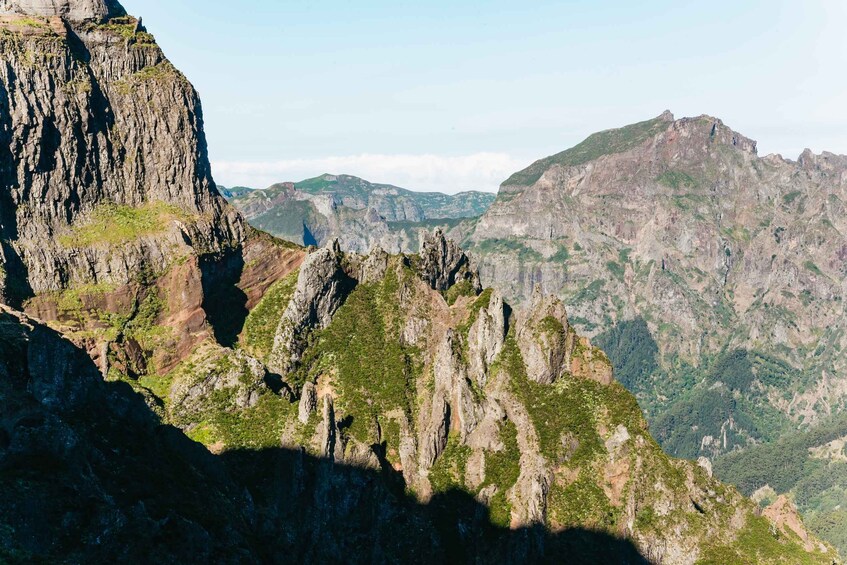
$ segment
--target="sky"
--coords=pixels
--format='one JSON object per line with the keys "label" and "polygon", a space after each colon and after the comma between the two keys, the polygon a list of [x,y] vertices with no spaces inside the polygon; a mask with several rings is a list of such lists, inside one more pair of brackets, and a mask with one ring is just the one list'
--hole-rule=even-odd
{"label": "sky", "polygon": [[276,182],[301,180],[327,172],[354,175],[415,190],[495,190],[504,179],[535,160],[571,147],[593,132],[649,119],[669,108],[677,117],[707,114],[721,118],[728,126],[758,141],[759,153],[796,158],[804,148],[847,154],[847,0],[712,0],[708,2],[675,0],[476,1],[336,0],[123,0],[126,10],[142,19],[170,59],[194,83],[202,98],[213,173],[218,184],[262,188]]}

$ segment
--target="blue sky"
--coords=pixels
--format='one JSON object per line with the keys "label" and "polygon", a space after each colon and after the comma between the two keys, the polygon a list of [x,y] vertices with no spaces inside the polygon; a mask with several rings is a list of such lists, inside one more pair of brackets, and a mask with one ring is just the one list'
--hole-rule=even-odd
{"label": "blue sky", "polygon": [[214,176],[220,184],[262,187],[281,180],[298,180],[325,172],[348,173],[413,189],[452,191],[467,189],[494,190],[509,174],[534,160],[570,147],[592,132],[647,119],[669,108],[677,117],[707,113],[722,118],[729,126],[758,141],[761,154],[775,152],[794,159],[805,147],[847,154],[847,4],[844,0],[582,1],[537,2],[422,1],[154,0],[124,0],[127,11],[142,17],[169,57],[199,89],[203,101]]}

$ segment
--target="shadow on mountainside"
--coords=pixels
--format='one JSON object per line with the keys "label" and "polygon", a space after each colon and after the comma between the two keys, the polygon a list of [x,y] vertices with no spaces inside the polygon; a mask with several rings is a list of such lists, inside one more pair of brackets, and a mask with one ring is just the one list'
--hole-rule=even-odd
{"label": "shadow on mountainside", "polygon": [[218,343],[226,347],[234,347],[248,314],[247,303],[247,295],[237,286],[245,267],[243,255],[237,252],[230,252],[223,255],[209,255],[201,257],[200,265],[201,273],[201,282],[204,296],[202,305]]}
{"label": "shadow on mountainside", "polygon": [[512,530],[491,524],[487,508],[465,492],[453,491],[437,495],[426,505],[407,495],[401,475],[386,465],[380,471],[343,465],[290,449],[240,450],[214,455],[177,429],[160,423],[154,401],[136,392],[126,383],[104,382],[89,357],[43,325],[23,323],[16,316],[0,311],[0,492],[0,561],[186,563],[202,562],[243,563],[339,562],[472,563],[543,562],[570,563],[647,563],[630,541],[579,528],[553,534],[540,527]]}

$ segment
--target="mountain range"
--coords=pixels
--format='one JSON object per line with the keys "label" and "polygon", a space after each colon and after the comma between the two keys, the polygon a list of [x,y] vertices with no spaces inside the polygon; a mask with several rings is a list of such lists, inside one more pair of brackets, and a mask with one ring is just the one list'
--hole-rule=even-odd
{"label": "mountain range", "polygon": [[451,195],[435,192],[416,192],[390,185],[375,184],[353,176],[326,174],[296,183],[280,183],[263,190],[256,190],[243,187],[232,189],[223,188],[221,192],[244,216],[252,225],[271,234],[302,245],[324,245],[337,238],[344,248],[356,252],[366,252],[376,246],[391,252],[418,250],[421,235],[437,227],[449,228],[455,226],[462,218],[480,216],[494,200],[495,194],[471,191]]}
{"label": "mountain range", "polygon": [[[479,215],[441,226],[479,262],[481,280],[518,304],[527,301],[537,285],[566,302],[571,322],[610,354],[618,379],[636,394],[661,445],[675,456],[713,459],[723,477],[740,486],[748,494],[773,488],[765,471],[749,478],[749,469],[775,469],[785,459],[765,446],[791,440],[809,446],[792,452],[803,473],[815,487],[779,480],[778,491],[797,497],[798,489],[812,492],[799,498],[801,507],[820,530],[847,550],[839,531],[847,521],[847,499],[840,486],[847,478],[847,463],[838,449],[825,457],[827,443],[843,444],[847,428],[838,415],[845,403],[843,302],[847,267],[844,208],[847,157],[806,151],[794,161],[776,155],[758,156],[755,142],[708,115],[677,120],[667,111],[655,119],[595,134],[573,148],[538,161],[506,180],[491,207]],[[359,250],[381,243],[400,251],[418,251],[421,225],[398,245],[395,240],[340,239],[342,247]],[[335,233],[355,233],[358,229],[340,217]]]}
{"label": "mountain range", "polygon": [[[711,461],[673,459],[653,439],[636,398],[614,376],[616,371],[632,386],[631,374],[579,332],[561,299],[544,291],[545,279],[494,289],[485,284],[493,273],[485,242],[515,240],[492,238],[509,225],[505,217],[535,200],[550,175],[527,173],[504,190],[480,220],[462,220],[479,260],[438,229],[420,236],[418,253],[345,251],[336,239],[319,248],[284,241],[255,228],[219,192],[211,176],[199,97],[189,81],[169,62],[148,30],[114,0],[0,0],[0,468],[0,560],[11,562],[217,562],[250,563],[326,562],[833,563],[839,559],[835,549],[808,532],[791,499],[774,492],[765,509],[713,475]],[[640,150],[677,124],[665,116],[632,134],[614,134],[603,144],[621,152]],[[434,208],[455,210],[456,202],[427,205],[405,197],[366,204],[418,224]],[[742,152],[747,141],[714,124],[711,143]],[[723,383],[740,395],[754,386],[741,380]],[[554,160],[552,167],[583,167],[567,158]],[[362,185],[357,179],[341,177],[344,187]],[[583,317],[598,305],[588,296]],[[624,281],[632,264],[621,257]]]}

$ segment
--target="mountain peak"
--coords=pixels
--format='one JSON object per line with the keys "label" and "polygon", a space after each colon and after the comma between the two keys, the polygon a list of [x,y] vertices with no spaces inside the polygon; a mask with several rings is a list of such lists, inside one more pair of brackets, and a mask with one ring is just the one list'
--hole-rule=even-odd
{"label": "mountain peak", "polygon": [[49,17],[60,17],[72,22],[95,21],[103,21],[113,16],[125,15],[125,11],[117,0],[0,0],[0,15],[23,15]]}
{"label": "mountain peak", "polygon": [[665,110],[662,114],[659,115],[657,119],[667,122],[671,122],[675,121],[675,118],[673,113],[669,110]]}

